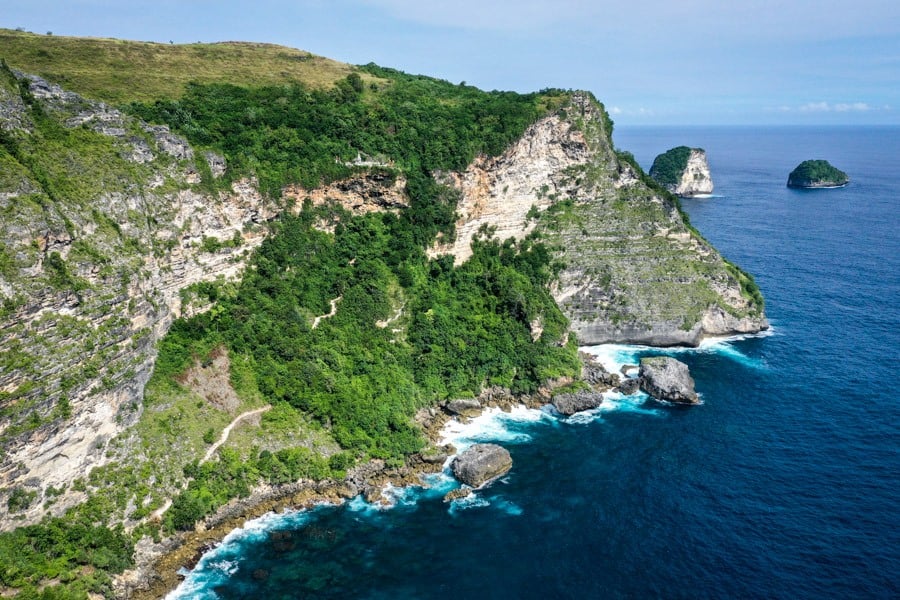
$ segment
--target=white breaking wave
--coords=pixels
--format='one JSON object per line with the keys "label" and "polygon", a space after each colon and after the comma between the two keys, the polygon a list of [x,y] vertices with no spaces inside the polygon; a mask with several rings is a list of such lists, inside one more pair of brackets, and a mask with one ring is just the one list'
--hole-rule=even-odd
{"label": "white breaking wave", "polygon": [[[480,415],[464,423],[455,419],[448,422],[440,432],[439,445],[451,444],[460,452],[477,443],[494,442],[513,444],[530,442],[537,426],[582,426],[602,421],[604,413],[625,411],[654,416],[666,415],[664,410],[646,407],[649,396],[640,391],[627,396],[615,391],[605,392],[603,404],[596,409],[563,417],[550,408],[531,409],[519,404],[506,413],[498,408],[488,408]],[[166,596],[166,600],[215,600],[219,598],[212,590],[240,569],[242,546],[247,542],[267,540],[269,531],[300,528],[312,519],[311,510],[266,514],[229,533],[216,548],[205,554],[180,585]],[[773,335],[772,329],[762,333],[728,337],[703,339],[698,348],[658,348],[646,346],[607,344],[579,348],[594,356],[610,373],[619,373],[627,365],[637,365],[641,354],[651,351],[657,354],[677,355],[681,353],[716,353],[753,368],[767,368],[762,361],[747,356],[734,347],[733,343],[743,339]],[[413,506],[422,498],[440,498],[460,485],[450,473],[451,456],[445,464],[443,472],[423,476],[422,486],[396,487],[388,483],[382,491],[382,502],[368,503],[361,495],[346,503],[347,509],[365,515],[373,515],[398,506]],[[513,516],[522,515],[522,507],[501,497],[485,498],[483,490],[450,502],[448,511],[452,516],[469,509],[492,507]],[[633,369],[625,374],[632,377],[638,373]]]}
{"label": "white breaking wave", "polygon": [[551,416],[545,412],[537,409],[530,409],[521,404],[512,408],[510,412],[505,412],[498,408],[488,408],[480,415],[464,423],[454,419],[448,422],[440,432],[439,445],[452,444],[458,451],[462,451],[477,443],[490,442],[523,443],[533,439],[530,434],[515,430],[515,426],[531,424],[552,420]]}
{"label": "white breaking wave", "polygon": [[240,567],[243,545],[248,542],[267,540],[270,531],[284,529],[296,529],[307,523],[311,517],[311,512],[307,510],[299,511],[291,510],[283,513],[268,513],[258,518],[246,522],[244,527],[235,529],[228,534],[217,547],[204,554],[193,570],[187,573],[180,585],[166,596],[166,600],[218,600],[219,596],[212,590],[217,586],[225,583]]}
{"label": "white breaking wave", "polygon": [[[734,346],[735,342],[753,338],[767,337],[775,334],[775,330],[771,328],[763,332],[731,336],[713,337],[704,338],[696,348],[688,347],[674,347],[662,348],[640,345],[608,344],[583,347],[579,349],[596,357],[597,361],[608,371],[612,373],[621,373],[621,369],[627,365],[637,365],[641,354],[649,352],[673,356],[690,353],[699,353],[716,354],[727,357],[745,366],[756,369],[768,369],[764,361],[747,356]],[[628,375],[637,374],[629,370]]]}

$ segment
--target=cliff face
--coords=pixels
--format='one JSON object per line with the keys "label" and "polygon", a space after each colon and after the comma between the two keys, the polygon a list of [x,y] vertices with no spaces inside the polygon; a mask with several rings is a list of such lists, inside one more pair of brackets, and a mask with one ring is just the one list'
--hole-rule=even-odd
{"label": "cliff face", "polygon": [[698,149],[692,149],[685,168],[678,183],[671,192],[679,196],[688,197],[712,193],[714,188],[705,151]]}
{"label": "cliff face", "polygon": [[689,148],[685,146],[679,146],[657,156],[654,161],[649,173],[652,178],[665,187],[669,192],[682,197],[689,197],[712,193],[713,185],[705,151],[699,148]]}
{"label": "cliff face", "polygon": [[[194,283],[239,277],[250,251],[261,243],[277,208],[259,195],[254,181],[240,180],[228,188],[215,182],[226,170],[221,156],[198,152],[165,127],[147,125],[101,103],[92,102],[32,76],[0,74],[0,248],[0,445],[0,530],[36,521],[49,509],[56,514],[85,497],[71,483],[111,459],[110,441],[140,419],[144,387],[154,366],[157,343],[177,316],[197,309],[184,304],[185,290]],[[702,336],[765,328],[761,304],[747,293],[753,286],[685,223],[670,198],[653,192],[643,181],[641,173],[613,152],[604,108],[587,94],[574,94],[567,106],[535,123],[498,158],[479,158],[464,172],[437,175],[461,191],[457,240],[431,251],[453,254],[459,263],[470,256],[469,242],[482,226],[494,227],[500,239],[538,233],[546,239],[563,266],[553,293],[583,345],[608,341],[695,345]],[[374,172],[316,190],[286,189],[287,199],[337,202],[356,213],[403,208],[407,204],[403,180]],[[14,491],[31,499],[27,507],[8,515],[7,499]]]}
{"label": "cliff face", "polygon": [[459,262],[467,257],[470,238],[482,225],[496,226],[498,238],[522,238],[534,229],[551,244],[557,257],[564,265],[553,293],[581,344],[621,342],[661,345],[695,345],[705,336],[759,331],[768,327],[753,281],[726,261],[687,224],[671,199],[653,191],[630,163],[620,160],[610,144],[608,124],[601,106],[586,94],[575,94],[569,107],[534,124],[521,139],[500,158],[477,160],[466,172],[449,177],[462,192],[457,242],[444,250],[453,252]]}
{"label": "cliff face", "polygon": [[[533,230],[537,224],[536,211],[544,211],[560,198],[582,197],[584,191],[577,180],[568,174],[571,169],[586,165],[591,157],[584,133],[562,114],[554,114],[541,119],[530,127],[521,138],[499,157],[478,157],[463,173],[450,173],[438,178],[462,192],[458,208],[457,234],[454,243],[437,246],[432,254],[451,253],[459,264],[471,255],[470,242],[484,224],[495,228],[498,239],[521,239]],[[590,115],[597,109],[586,97],[578,96],[570,108],[576,112],[585,111]]]}
{"label": "cliff face", "polygon": [[[106,460],[108,442],[140,417],[143,388],[154,365],[156,343],[182,311],[182,290],[195,282],[238,278],[247,255],[265,236],[264,222],[275,215],[275,207],[263,200],[252,181],[238,181],[227,191],[210,191],[200,180],[222,175],[225,161],[211,153],[201,156],[165,127],[150,127],[103,104],[89,101],[36,78],[17,74],[0,82],[0,208],[5,213],[0,223],[0,294],[4,303],[0,316],[0,440],[3,450],[0,468],[0,525],[4,529],[34,520],[44,514],[43,501]],[[33,497],[27,509],[8,516],[6,498],[15,488]],[[69,492],[53,505],[56,513],[79,496]]]}

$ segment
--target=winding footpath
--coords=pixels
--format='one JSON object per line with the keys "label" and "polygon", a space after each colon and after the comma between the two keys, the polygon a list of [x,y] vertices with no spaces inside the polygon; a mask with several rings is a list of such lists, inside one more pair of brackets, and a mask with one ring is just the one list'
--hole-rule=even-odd
{"label": "winding footpath", "polygon": [[398,320],[402,316],[405,306],[404,302],[396,311],[394,315],[386,320],[382,320],[376,321],[375,326],[381,328],[386,328],[390,324]]}
{"label": "winding footpath", "polygon": [[331,307],[331,311],[327,314],[315,317],[312,324],[312,329],[314,329],[318,326],[322,319],[333,317],[336,313],[337,307],[337,302],[341,300],[343,296],[338,296],[338,297],[330,301]]}
{"label": "winding footpath", "polygon": [[220,446],[226,442],[231,431],[240,421],[255,415],[261,414],[271,409],[271,404],[263,407],[242,413],[233,419],[223,430],[219,440],[209,447],[204,457],[197,463],[201,465],[208,461]]}
{"label": "winding footpath", "polygon": [[[197,463],[201,465],[208,461],[214,454],[227,440],[233,428],[241,421],[256,415],[259,415],[271,409],[272,405],[269,405],[242,413],[234,418],[223,430],[219,440],[209,447],[203,458]],[[159,520],[171,506],[173,501],[170,496],[161,507],[156,510],[149,516],[149,520]],[[190,480],[186,480],[181,487],[181,490],[186,489]]]}

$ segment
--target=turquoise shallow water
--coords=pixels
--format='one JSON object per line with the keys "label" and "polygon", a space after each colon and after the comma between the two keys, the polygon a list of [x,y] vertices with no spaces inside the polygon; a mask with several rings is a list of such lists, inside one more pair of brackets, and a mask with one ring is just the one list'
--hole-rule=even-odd
{"label": "turquoise shallow water", "polygon": [[[430,489],[389,490],[396,506],[382,511],[357,500],[345,506],[266,517],[235,533],[202,560],[173,598],[573,598],[596,597],[900,598],[900,407],[891,380],[900,367],[900,173],[900,128],[739,128],[635,129],[616,130],[616,145],[632,151],[646,169],[656,154],[681,143],[707,149],[716,187],[714,198],[684,201],[693,223],[728,257],[755,275],[766,297],[773,330],[770,335],[707,344],[698,350],[671,350],[690,365],[704,404],[687,410],[662,406],[642,396],[611,398],[600,411],[565,421],[540,410],[488,416],[455,435],[457,443],[497,439],[510,449],[515,464],[509,474],[465,503],[444,504],[440,497],[455,484],[447,477],[433,477]],[[807,158],[825,158],[852,176],[847,188],[806,192],[786,189],[787,173]],[[628,362],[657,350],[631,347],[593,348],[609,364]],[[272,531],[287,531],[286,537],[273,542]]]}

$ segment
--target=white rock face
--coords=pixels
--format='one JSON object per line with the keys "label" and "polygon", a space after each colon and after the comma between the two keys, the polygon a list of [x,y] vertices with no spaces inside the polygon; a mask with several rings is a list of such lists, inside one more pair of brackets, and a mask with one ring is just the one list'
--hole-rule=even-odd
{"label": "white rock face", "polygon": [[[0,408],[0,436],[6,437],[0,464],[0,531],[39,520],[45,512],[44,502],[50,487],[67,490],[49,509],[55,515],[84,498],[70,483],[108,461],[108,443],[140,418],[144,388],[156,360],[156,344],[184,310],[197,311],[197,307],[182,307],[181,290],[195,282],[239,278],[248,256],[266,237],[265,222],[276,216],[276,205],[261,196],[254,180],[239,180],[228,191],[211,194],[192,187],[193,151],[185,140],[163,128],[143,127],[152,138],[150,143],[127,132],[135,120],[103,104],[91,102],[35,77],[28,77],[31,92],[69,127],[87,126],[111,139],[123,160],[142,164],[149,174],[116,186],[99,185],[89,204],[58,196],[42,212],[12,199],[20,193],[42,193],[39,184],[26,179],[0,196],[6,217],[0,222],[0,238],[19,270],[0,274],[0,299],[14,304],[0,320],[0,350],[18,358],[0,363]],[[0,94],[0,127],[30,131],[15,96]],[[7,515],[7,494],[17,487],[37,494],[29,510]],[[56,261],[64,261],[70,279],[79,282],[77,291],[70,285],[47,285]],[[224,160],[216,156],[217,171],[225,169]],[[156,161],[164,153],[177,160]]]}
{"label": "white rock face", "polygon": [[[566,169],[587,163],[591,156],[584,133],[558,115],[551,115],[540,120],[529,127],[525,134],[499,157],[479,157],[462,173],[451,173],[444,178],[446,182],[461,191],[462,195],[458,208],[457,236],[453,244],[438,245],[431,252],[432,256],[449,253],[454,255],[457,265],[471,256],[470,242],[484,224],[496,228],[495,236],[502,241],[508,238],[522,239],[534,229],[536,221],[526,218],[532,207],[542,212],[557,200],[580,196],[583,190],[572,178],[566,175]],[[573,107],[583,110],[590,119],[597,110],[587,98],[576,96]]]}
{"label": "white rock face", "polygon": [[671,191],[678,196],[689,197],[700,195],[712,194],[714,187],[705,151],[698,149],[692,149],[685,168],[677,185]]}
{"label": "white rock face", "polygon": [[[86,307],[67,294],[37,297],[16,312],[16,322],[27,335],[0,326],[0,347],[20,346],[31,351],[44,373],[39,381],[51,398],[59,394],[59,378],[84,369],[94,353],[62,350],[84,346],[74,331],[60,339],[59,325],[65,317],[85,322],[84,337],[117,318],[121,324],[106,343],[115,350],[96,375],[67,393],[72,416],[60,424],[38,428],[6,449],[0,468],[0,489],[20,486],[40,492],[52,486],[58,489],[87,474],[92,468],[107,463],[106,444],[137,421],[141,412],[144,387],[150,376],[156,357],[156,345],[183,310],[180,290],[194,283],[222,278],[233,281],[241,275],[248,256],[266,237],[263,229],[242,233],[247,226],[273,218],[277,212],[258,192],[253,181],[236,181],[231,192],[215,199],[185,189],[169,198],[174,212],[170,227],[156,232],[162,238],[175,235],[179,241],[168,254],[145,256],[141,269],[125,291],[109,300],[101,317],[85,314]],[[6,503],[0,501],[0,531],[40,519],[44,512],[39,496],[30,509],[16,515],[16,520],[4,518]],[[213,253],[203,251],[199,244],[205,236],[230,241],[236,233],[244,240],[238,248],[225,248]],[[25,371],[0,372],[0,389],[15,390],[34,376]],[[52,506],[55,514],[82,499],[79,494],[65,494]],[[101,290],[110,285],[102,277],[87,275],[87,281]],[[0,422],[0,434],[10,425],[9,421]],[[60,352],[52,351],[55,342]]]}
{"label": "white rock face", "polygon": [[[585,95],[577,94],[563,112],[539,120],[499,158],[478,158],[465,172],[446,175],[445,179],[461,191],[456,242],[432,248],[432,255],[452,253],[459,264],[471,256],[470,241],[484,225],[495,229],[497,239],[521,239],[537,227],[564,266],[551,291],[581,344],[628,342],[656,345],[696,345],[704,336],[759,331],[769,324],[742,293],[740,284],[713,247],[687,229],[676,206],[647,187],[627,160],[620,160],[611,145],[600,106]],[[681,189],[686,194],[710,193],[713,188],[704,151],[691,152],[683,178],[691,184]],[[539,220],[527,218],[534,207],[540,214],[555,203],[570,199],[574,202],[561,215]]]}

